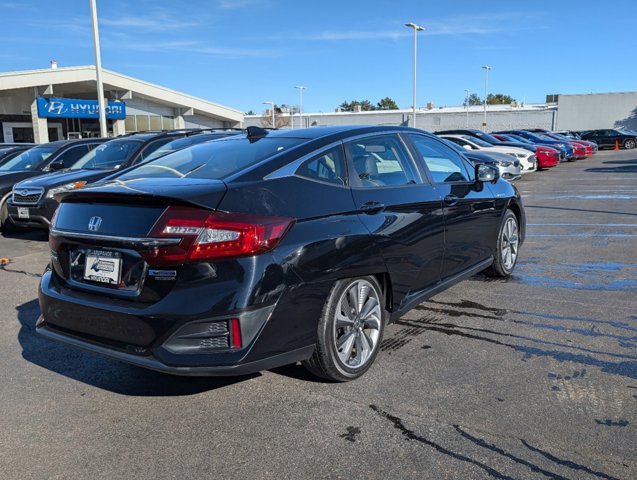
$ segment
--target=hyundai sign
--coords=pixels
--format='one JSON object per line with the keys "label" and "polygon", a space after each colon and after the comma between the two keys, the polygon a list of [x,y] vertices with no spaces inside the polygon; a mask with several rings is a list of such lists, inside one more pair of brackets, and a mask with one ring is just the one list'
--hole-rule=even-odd
{"label": "hyundai sign", "polygon": [[[37,97],[38,116],[42,118],[80,118],[99,119],[99,112],[98,101],[94,100],[59,98],[49,98]],[[126,107],[124,102],[114,101],[108,101],[106,109],[106,118],[115,120],[126,119]]]}

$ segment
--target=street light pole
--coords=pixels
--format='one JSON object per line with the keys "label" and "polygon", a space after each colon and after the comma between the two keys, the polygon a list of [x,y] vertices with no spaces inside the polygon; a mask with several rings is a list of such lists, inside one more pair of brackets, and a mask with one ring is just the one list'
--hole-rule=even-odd
{"label": "street light pole", "polygon": [[104,97],[101,66],[101,59],[99,37],[97,14],[96,4],[96,0],[90,0],[90,8],[91,12],[94,46],[95,57],[96,75],[98,106],[100,130],[100,137],[107,137],[107,128],[105,112]]}
{"label": "street light pole", "polygon": [[483,129],[486,133],[487,129],[487,108],[488,86],[488,72],[493,68],[488,65],[485,65],[482,67],[485,71],[485,83],[484,106],[484,112]]}
{"label": "street light pole", "polygon": [[467,89],[465,89],[465,99],[466,119],[466,128],[469,128],[469,90]]}
{"label": "street light pole", "polygon": [[303,107],[302,109],[303,95],[303,91],[308,87],[302,86],[295,86],[294,88],[299,90],[299,128],[303,128],[302,119]]}
{"label": "street light pole", "polygon": [[266,101],[261,103],[266,104],[267,104],[271,106],[271,115],[272,127],[273,129],[276,128],[275,121],[275,113],[274,109],[275,103],[272,101]]}
{"label": "street light pole", "polygon": [[417,69],[417,31],[425,31],[425,28],[414,23],[411,22],[404,25],[408,27],[412,28],[414,33],[413,40],[413,92],[412,115],[412,127],[416,129],[416,104],[417,100],[416,91]]}

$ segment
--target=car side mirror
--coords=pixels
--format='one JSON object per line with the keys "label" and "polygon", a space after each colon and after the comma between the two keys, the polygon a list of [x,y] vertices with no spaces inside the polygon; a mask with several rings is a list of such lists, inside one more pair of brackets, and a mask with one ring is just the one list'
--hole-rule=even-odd
{"label": "car side mirror", "polygon": [[492,183],[496,183],[499,177],[499,169],[493,166],[484,164],[477,164],[475,168],[475,177],[477,182],[487,183],[488,182]]}
{"label": "car side mirror", "polygon": [[56,171],[60,170],[64,168],[64,164],[62,160],[56,160],[49,165],[48,170],[51,171]]}

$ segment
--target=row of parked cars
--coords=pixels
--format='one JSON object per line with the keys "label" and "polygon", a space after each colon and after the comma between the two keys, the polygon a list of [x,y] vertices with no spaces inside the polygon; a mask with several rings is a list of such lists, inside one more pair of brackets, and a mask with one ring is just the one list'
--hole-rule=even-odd
{"label": "row of parked cars", "polygon": [[[49,338],[142,367],[179,375],[233,375],[250,373],[299,361],[315,375],[338,382],[359,378],[370,368],[379,351],[385,326],[431,296],[478,272],[505,278],[512,274],[525,236],[526,218],[519,191],[499,174],[506,161],[521,162],[527,172],[586,154],[550,132],[537,133],[543,143],[528,143],[508,132],[496,137],[474,131],[452,132],[439,136],[408,127],[342,126],[287,130],[267,130],[255,127],[239,130],[147,132],[114,138],[55,142],[31,148],[0,165],[4,226],[48,227],[51,259],[38,288],[41,315],[35,330]],[[541,163],[538,155],[550,145],[556,152],[552,162]],[[494,147],[502,147],[499,159],[479,157]],[[470,150],[458,141],[470,140]]]}
{"label": "row of parked cars", "polygon": [[585,140],[577,132],[554,132],[542,129],[518,130],[509,130],[487,133],[480,130],[470,129],[455,129],[435,132],[438,136],[466,150],[465,155],[474,162],[488,162],[498,167],[502,177],[510,181],[516,180],[525,174],[539,170],[548,169],[553,167],[564,161],[572,161],[586,158],[597,152],[599,147],[596,142]]}

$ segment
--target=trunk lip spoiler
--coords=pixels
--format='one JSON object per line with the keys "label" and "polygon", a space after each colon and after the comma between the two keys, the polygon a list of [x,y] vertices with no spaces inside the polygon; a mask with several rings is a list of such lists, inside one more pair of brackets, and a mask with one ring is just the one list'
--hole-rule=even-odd
{"label": "trunk lip spoiler", "polygon": [[86,233],[52,228],[49,233],[54,237],[62,237],[109,241],[114,242],[123,242],[136,244],[149,247],[158,246],[163,246],[176,245],[180,243],[182,239],[180,238],[159,238],[137,237],[109,235]]}

